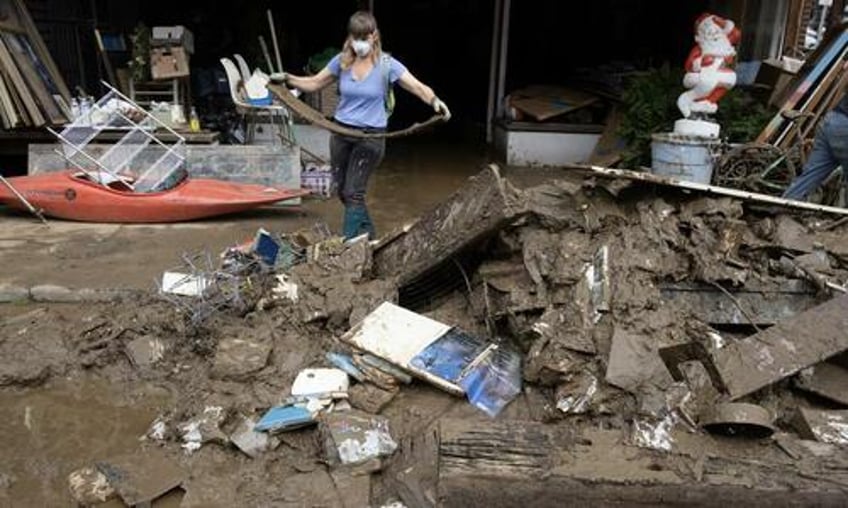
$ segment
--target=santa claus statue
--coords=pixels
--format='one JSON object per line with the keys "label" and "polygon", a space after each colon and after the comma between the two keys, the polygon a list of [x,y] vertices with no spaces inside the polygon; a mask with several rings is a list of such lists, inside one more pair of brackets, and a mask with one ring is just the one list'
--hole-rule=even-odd
{"label": "santa claus statue", "polygon": [[[703,14],[695,22],[695,40],[697,44],[690,52],[685,65],[686,73],[682,82],[688,90],[679,96],[677,104],[684,117],[688,119],[694,114],[714,114],[718,108],[717,103],[736,83],[736,74],[733,69],[736,52],[735,46],[740,42],[741,33],[731,21],[712,14]],[[693,126],[685,121],[681,124],[684,128]],[[717,125],[714,134],[718,134]]]}

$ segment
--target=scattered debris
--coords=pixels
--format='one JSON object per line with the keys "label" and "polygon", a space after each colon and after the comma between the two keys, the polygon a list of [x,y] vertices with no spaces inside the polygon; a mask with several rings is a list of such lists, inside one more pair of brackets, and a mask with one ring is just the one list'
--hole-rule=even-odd
{"label": "scattered debris", "polygon": [[388,426],[388,420],[384,418],[354,411],[331,413],[322,418],[319,429],[324,438],[327,460],[332,465],[339,465],[352,466],[391,455],[397,447],[397,443],[392,439]]}
{"label": "scattered debris", "polygon": [[612,344],[605,378],[608,383],[628,391],[634,394],[640,394],[652,390],[663,391],[671,385],[673,380],[663,364],[656,348],[656,341],[646,336],[632,333],[616,326],[612,339]]}
{"label": "scattered debris", "polygon": [[256,424],[252,418],[241,417],[235,431],[228,437],[232,443],[249,457],[255,458],[268,451],[276,448],[280,444],[278,439],[263,432],[259,432],[255,430]]}
{"label": "scattered debris", "polygon": [[400,390],[397,386],[388,390],[380,388],[369,383],[358,383],[350,388],[349,393],[349,403],[355,408],[374,414],[378,414],[396,397]]}
{"label": "scattered debris", "polygon": [[179,429],[183,443],[182,447],[187,453],[191,453],[201,448],[202,445],[211,442],[221,444],[225,444],[228,440],[227,436],[221,431],[221,426],[226,419],[227,415],[223,407],[216,406],[207,406],[201,415],[179,426]]}
{"label": "scattered debris", "polygon": [[115,489],[111,486],[106,476],[100,471],[94,467],[85,467],[71,473],[68,478],[69,489],[73,498],[79,505],[88,506],[103,503],[115,497],[116,493]]}
{"label": "scattered debris", "polygon": [[366,382],[366,375],[357,366],[351,356],[346,354],[333,352],[328,352],[325,356],[326,360],[335,367],[343,371],[353,378],[361,383]]}
{"label": "scattered debris", "polygon": [[251,374],[265,367],[272,349],[271,344],[253,342],[253,341],[235,338],[221,340],[218,346],[213,362],[210,374],[213,378],[237,380],[244,379]]}
{"label": "scattered debris", "polygon": [[272,267],[276,265],[278,256],[280,251],[280,245],[278,241],[274,239],[270,233],[264,229],[260,228],[257,232],[252,247],[251,252],[255,254],[261,261],[267,265]]}
{"label": "scattered debris", "polygon": [[848,411],[838,411],[818,410],[803,408],[799,408],[795,418],[793,422],[800,436],[804,439],[816,440],[824,443],[836,445],[848,445]]}
{"label": "scattered debris", "polygon": [[573,375],[563,384],[557,387],[555,401],[556,399],[556,408],[563,413],[570,414],[581,414],[589,412],[592,408],[592,402],[599,389],[599,380],[590,370],[581,370]]}
{"label": "scattered debris", "polygon": [[848,349],[848,335],[844,333],[848,326],[848,315],[844,311],[848,302],[848,295],[836,297],[789,320],[782,321],[770,328],[715,352],[715,364],[726,386],[728,394],[734,400],[752,393]]}
{"label": "scattered debris", "polygon": [[150,336],[143,336],[135,339],[128,343],[125,347],[125,352],[134,366],[141,368],[148,367],[158,362],[164,357],[165,347],[162,341],[158,338]]}
{"label": "scattered debris", "polygon": [[802,370],[795,379],[795,386],[800,389],[828,399],[848,407],[848,393],[845,388],[848,387],[848,370],[838,365],[826,362],[822,362],[806,369]]}
{"label": "scattered debris", "polygon": [[342,340],[410,372],[448,392],[460,396],[465,395],[477,407],[491,415],[495,415],[521,391],[521,362],[519,354],[505,345],[495,344],[402,308],[385,301],[360,323],[345,334]]}
{"label": "scattered debris", "polygon": [[161,290],[166,293],[183,296],[200,296],[205,292],[209,284],[208,280],[201,276],[176,272],[164,272],[162,277]]}
{"label": "scattered debris", "polygon": [[648,417],[641,417],[633,420],[631,439],[634,446],[667,452],[671,452],[674,441],[671,435],[671,431],[677,422],[677,418],[673,414],[669,414],[659,420]]}
{"label": "scattered debris", "polygon": [[707,414],[700,418],[700,423],[703,428],[712,433],[728,436],[735,436],[751,438],[763,438],[771,436],[776,430],[773,425],[773,418],[768,410],[758,405],[747,403],[724,403],[717,405]]}
{"label": "scattered debris", "polygon": [[400,283],[410,282],[460,251],[487,236],[496,234],[498,230],[524,213],[518,193],[509,182],[503,179],[497,167],[491,164],[487,169],[470,179],[468,184],[440,204],[437,208],[414,224],[409,230],[394,238],[374,253],[375,274],[382,277],[397,277]]}
{"label": "scattered debris", "polygon": [[349,381],[348,376],[344,371],[337,369],[305,369],[299,373],[292,386],[291,391],[292,396],[298,398],[347,398],[347,394],[349,387]]}
{"label": "scattered debris", "polygon": [[109,484],[118,494],[123,502],[129,506],[137,506],[149,503],[182,485],[186,475],[179,466],[169,459],[162,451],[152,449],[140,454],[135,454],[97,462],[96,467],[106,478]]}
{"label": "scattered debris", "polygon": [[292,404],[288,405],[272,408],[264,415],[254,427],[254,430],[258,432],[266,432],[271,434],[293,430],[312,425],[316,423],[316,414],[317,410],[311,410],[304,406]]}
{"label": "scattered debris", "polygon": [[362,356],[362,362],[371,367],[375,368],[405,384],[410,384],[412,381],[412,377],[408,374],[397,367],[379,358],[369,354],[367,354]]}

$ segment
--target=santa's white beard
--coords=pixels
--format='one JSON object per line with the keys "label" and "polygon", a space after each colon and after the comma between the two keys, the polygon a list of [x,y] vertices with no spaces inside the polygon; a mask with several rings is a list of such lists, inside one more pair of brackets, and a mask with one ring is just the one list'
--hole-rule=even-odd
{"label": "santa's white beard", "polygon": [[702,53],[704,54],[720,56],[734,56],[737,52],[727,37],[723,38],[718,40],[707,40],[699,38],[697,41],[701,48]]}

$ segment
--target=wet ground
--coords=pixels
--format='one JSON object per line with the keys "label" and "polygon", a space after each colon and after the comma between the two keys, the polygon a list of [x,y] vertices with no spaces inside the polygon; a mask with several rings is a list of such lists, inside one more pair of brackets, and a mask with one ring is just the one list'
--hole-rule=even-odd
{"label": "wet ground", "polygon": [[[336,231],[340,226],[342,207],[335,199],[321,200],[311,199],[297,209],[269,209],[211,220],[171,225],[120,225],[86,224],[52,220],[47,228],[29,215],[0,214],[0,283],[28,287],[47,284],[76,288],[114,288],[153,289],[162,272],[180,265],[180,255],[206,250],[214,254],[252,237],[259,226],[275,232],[296,230],[323,221]],[[55,377],[38,388],[0,388],[0,506],[72,506],[67,490],[67,474],[95,460],[136,451],[140,445],[139,439],[175,395],[154,382],[116,386],[103,376],[83,373],[70,377]],[[481,150],[459,146],[442,146],[396,143],[369,185],[369,205],[379,231],[385,232],[409,222],[459,188],[468,177],[478,172],[488,159]],[[24,303],[0,304],[0,321],[24,314],[40,307]],[[92,309],[68,305],[51,305],[51,309],[73,320]],[[178,506],[179,500],[167,499],[154,506]]]}
{"label": "wet ground", "polygon": [[[341,225],[342,208],[337,199],[310,199],[297,209],[272,208],[209,220],[169,225],[118,225],[77,223],[57,220],[44,227],[30,215],[0,214],[0,282],[28,287],[40,284],[52,284],[75,288],[152,288],[162,271],[178,266],[182,254],[209,250],[214,253],[252,238],[259,227],[278,232],[295,230],[324,221],[337,232]],[[371,180],[369,188],[369,206],[379,232],[386,232],[411,220],[455,191],[470,176],[478,172],[487,159],[482,150],[460,145],[400,143],[394,144],[386,159]]]}
{"label": "wet ground", "polygon": [[[213,405],[230,414],[219,430],[229,436],[238,415],[255,416],[278,402],[301,368],[325,366],[324,354],[339,347],[338,336],[377,301],[389,299],[394,282],[377,279],[351,283],[349,272],[324,274],[315,262],[297,266],[289,273],[303,289],[299,304],[282,304],[247,314],[219,313],[201,327],[190,327],[173,303],[140,294],[118,303],[67,305],[16,302],[0,305],[0,506],[71,506],[66,477],[75,469],[131,452],[141,462],[160,448],[185,470],[185,495],[172,495],[153,506],[343,506],[344,492],[328,470],[320,437],[311,428],[283,434],[278,450],[251,460],[222,439],[188,455],[180,449],[177,429]],[[569,465],[575,454],[542,460],[542,475],[580,473],[595,501],[623,503],[614,481],[661,477],[671,483],[655,486],[660,500],[681,498],[664,488],[678,484],[720,488],[703,499],[732,499],[735,486],[770,486],[783,492],[820,494],[822,505],[840,495],[832,485],[848,485],[842,452],[788,453],[769,442],[721,443],[704,434],[683,432],[673,454],[661,455],[628,444],[627,421],[638,410],[656,416],[668,402],[621,373],[647,380],[657,365],[648,361],[612,362],[613,350],[620,361],[628,339],[644,346],[698,333],[699,320],[690,310],[663,304],[656,284],[662,277],[724,279],[742,276],[716,252],[749,246],[744,259],[755,269],[767,266],[788,244],[804,252],[812,242],[801,225],[786,217],[776,227],[771,217],[744,216],[741,204],[637,187],[621,193],[618,186],[568,181],[576,173],[508,168],[502,172],[520,188],[558,177],[559,182],[523,191],[509,191],[533,212],[503,228],[484,265],[469,273],[475,287],[449,294],[428,316],[462,326],[474,334],[486,333],[474,303],[481,272],[491,274],[491,287],[511,297],[491,300],[501,333],[530,340],[527,329],[545,308],[562,313],[574,330],[589,331],[579,289],[585,264],[601,246],[609,247],[614,305],[588,338],[581,333],[534,339],[523,368],[527,389],[496,418],[496,424],[543,424],[539,429],[565,430],[590,453],[581,466]],[[293,231],[322,221],[338,232],[342,206],[332,200],[308,200],[300,209],[273,209],[214,220],[163,226],[92,225],[53,221],[48,229],[27,215],[0,218],[0,287],[53,284],[75,288],[125,288],[153,291],[162,271],[181,266],[180,255],[204,250],[213,256],[252,237],[260,226],[274,232]],[[488,160],[482,150],[420,144],[397,144],[370,184],[370,205],[379,230],[384,233],[412,221],[462,187]],[[381,414],[388,419],[395,440],[421,435],[431,423],[452,420],[483,428],[493,422],[466,402],[422,382],[403,387]],[[543,425],[565,417],[551,413],[562,389],[578,389],[558,373],[605,379],[595,400],[599,411],[586,419],[576,414],[564,425]],[[249,343],[266,352],[265,363],[242,371],[246,363],[222,353],[224,341]],[[166,354],[150,367],[129,361],[135,339],[158,339]],[[378,507],[395,495],[390,473],[371,476],[371,502]],[[140,439],[159,417],[171,431],[164,441]],[[848,263],[848,248],[832,240],[827,247],[840,266]],[[768,407],[790,404],[781,390],[760,401]],[[719,234],[730,224],[742,232],[718,246]],[[422,243],[437,238],[425,216]],[[562,505],[561,491],[542,499],[550,506]],[[488,448],[459,474],[480,472],[474,461],[491,453]],[[471,473],[469,493],[479,502],[481,493]],[[463,199],[487,195],[465,185]],[[525,271],[543,275],[543,286],[535,286]],[[593,353],[570,341],[587,338]],[[611,488],[598,494],[592,489],[606,480]],[[544,482],[529,481],[526,489],[545,489]],[[624,454],[616,467],[607,450]],[[633,494],[638,502],[651,498],[648,491]],[[518,266],[518,276],[510,276],[509,262]],[[832,486],[813,481],[826,474]],[[844,280],[848,274],[835,268],[832,274]],[[494,214],[510,209],[508,199]]]}

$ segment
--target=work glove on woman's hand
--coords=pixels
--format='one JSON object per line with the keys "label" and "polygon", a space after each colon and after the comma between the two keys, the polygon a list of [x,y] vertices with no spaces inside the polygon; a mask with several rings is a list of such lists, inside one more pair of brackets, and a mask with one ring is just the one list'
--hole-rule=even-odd
{"label": "work glove on woman's hand", "polygon": [[269,78],[271,82],[276,83],[286,83],[286,82],[288,78],[288,74],[284,72],[278,72],[270,74]]}
{"label": "work glove on woman's hand", "polygon": [[451,116],[451,112],[447,106],[442,100],[437,97],[434,97],[431,104],[435,112],[443,116],[445,121],[450,120]]}

